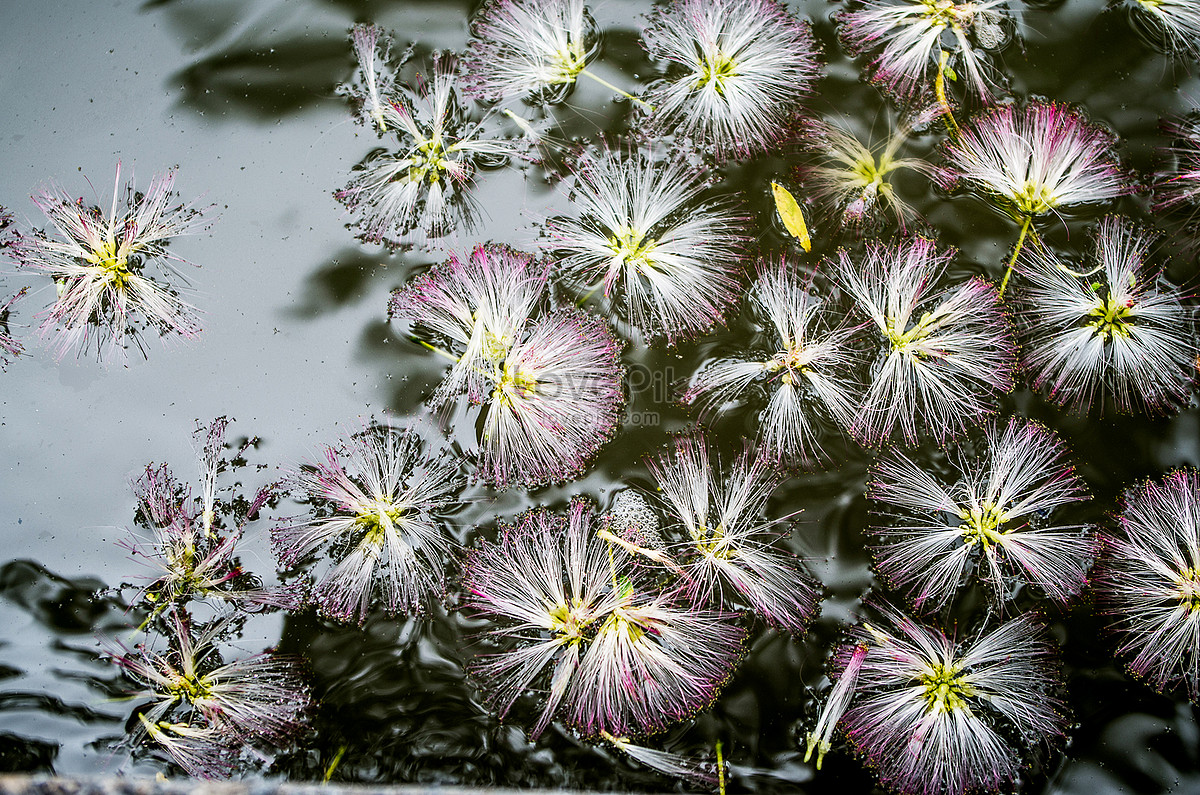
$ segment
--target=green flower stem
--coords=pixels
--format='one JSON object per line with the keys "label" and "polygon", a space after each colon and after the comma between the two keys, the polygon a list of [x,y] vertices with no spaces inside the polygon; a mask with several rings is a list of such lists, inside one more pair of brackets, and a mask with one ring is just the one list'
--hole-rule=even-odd
{"label": "green flower stem", "polygon": [[935,81],[935,91],[938,101],[944,112],[944,118],[951,136],[957,138],[959,133],[959,128],[953,114],[945,89],[945,80],[947,63],[950,53],[942,49]]}
{"label": "green flower stem", "polygon": [[641,99],[622,89],[585,68],[580,71],[580,74],[587,76],[596,82],[642,106],[649,111],[653,111],[653,106]]}
{"label": "green flower stem", "polygon": [[1006,270],[999,288],[999,297],[1003,298],[1006,287],[1015,265],[1016,260],[1022,248],[1024,242],[1031,226],[1032,219],[1032,215],[1026,215],[1024,219],[1016,245],[1008,263]]}

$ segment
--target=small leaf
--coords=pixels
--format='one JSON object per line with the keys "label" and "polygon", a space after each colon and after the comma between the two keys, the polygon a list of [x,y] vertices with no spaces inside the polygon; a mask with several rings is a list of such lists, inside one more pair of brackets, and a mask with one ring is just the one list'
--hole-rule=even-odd
{"label": "small leaf", "polygon": [[788,190],[778,183],[773,181],[771,185],[778,214],[788,232],[795,237],[806,252],[810,252],[812,247],[811,240],[802,211],[796,200]]}
{"label": "small leaf", "polygon": [[943,74],[953,82],[957,82],[958,78],[957,74],[953,68],[948,65],[944,65],[942,69]]}

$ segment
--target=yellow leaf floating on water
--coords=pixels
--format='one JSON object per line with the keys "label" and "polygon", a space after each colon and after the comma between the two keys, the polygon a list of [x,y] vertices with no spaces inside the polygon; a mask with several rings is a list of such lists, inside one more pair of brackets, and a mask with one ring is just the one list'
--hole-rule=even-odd
{"label": "yellow leaf floating on water", "polygon": [[812,247],[811,240],[802,211],[796,200],[788,190],[778,183],[773,181],[771,185],[778,214],[788,232],[795,237],[806,252],[810,252]]}

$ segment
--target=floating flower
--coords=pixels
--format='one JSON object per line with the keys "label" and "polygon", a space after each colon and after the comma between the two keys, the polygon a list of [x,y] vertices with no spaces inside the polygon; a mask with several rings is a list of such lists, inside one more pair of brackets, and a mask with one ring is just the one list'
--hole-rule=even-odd
{"label": "floating flower", "polygon": [[515,151],[510,141],[483,137],[486,120],[473,120],[458,98],[458,68],[453,58],[443,57],[434,59],[431,79],[419,81],[415,88],[401,84],[396,86],[392,99],[377,109],[381,126],[396,133],[402,149],[396,152],[376,151],[358,166],[346,187],[333,194],[359,217],[356,224],[364,240],[400,245],[416,230],[430,237],[444,236],[458,219],[470,223],[467,188],[479,165],[508,157]]}
{"label": "floating flower", "polygon": [[1120,169],[1113,153],[1117,140],[1113,134],[1088,121],[1081,111],[1057,103],[1031,102],[1022,107],[1006,106],[988,110],[963,127],[958,136],[948,140],[943,151],[948,165],[942,177],[946,187],[961,185],[979,190],[1022,224],[1021,233],[1001,285],[1002,294],[1034,218],[1052,213],[1056,215],[1069,208],[1108,201],[1133,190],[1127,178]]}
{"label": "floating flower", "polygon": [[632,743],[628,737],[617,737],[603,731],[600,736],[614,747],[640,763],[668,776],[687,779],[696,784],[710,789],[718,784],[723,774],[711,769],[697,761],[680,755]]}
{"label": "floating flower", "polygon": [[902,158],[897,156],[911,131],[903,127],[893,132],[883,145],[868,147],[846,130],[827,122],[815,122],[810,128],[808,139],[810,148],[820,162],[802,169],[803,181],[826,211],[840,225],[866,231],[879,227],[886,209],[894,215],[902,229],[915,212],[897,194],[891,180],[896,172],[908,169],[932,178],[936,172],[931,163],[919,158]]}
{"label": "floating flower", "polygon": [[652,732],[709,704],[740,658],[745,632],[725,614],[676,605],[672,595],[649,593],[633,583],[629,556],[617,545],[606,544],[594,532],[590,505],[576,500],[566,521],[540,509],[525,514],[517,525],[505,527],[497,544],[485,542],[469,554],[463,574],[470,609],[503,624],[486,635],[502,649],[479,658],[471,667],[483,681],[502,717],[520,695],[547,677],[549,695],[532,734],[537,737],[557,714],[586,736],[622,736]]}
{"label": "floating flower", "polygon": [[530,255],[497,245],[479,245],[465,259],[452,252],[446,262],[433,268],[393,294],[389,304],[390,315],[410,317],[419,332],[432,336],[434,342],[444,346],[447,357],[455,364],[433,395],[433,403],[441,405],[455,398],[465,390],[472,401],[481,403],[490,393],[498,371],[537,308],[544,302],[547,290],[547,270]]}
{"label": "floating flower", "polygon": [[621,346],[603,319],[567,306],[531,324],[524,338],[511,348],[499,366],[491,395],[487,400],[482,435],[480,467],[485,479],[502,488],[564,480],[582,471],[589,459],[610,437],[620,420],[624,396],[622,382],[624,371],[620,361]]}
{"label": "floating flower", "polygon": [[585,68],[598,49],[598,31],[582,0],[491,0],[473,21],[471,49],[464,60],[469,77],[468,90],[474,95],[492,101],[515,97],[556,103],[564,98],[581,74],[589,74]]}
{"label": "floating flower", "polygon": [[825,301],[812,293],[809,282],[783,259],[775,266],[763,264],[749,295],[751,302],[770,334],[768,351],[751,351],[736,358],[722,358],[710,362],[697,372],[683,398],[684,403],[697,402],[714,408],[764,392],[768,403],[759,416],[759,439],[761,446],[779,459],[790,461],[808,461],[819,454],[822,431],[830,423],[842,430],[852,426],[862,390],[860,370],[862,355],[853,343],[860,329],[850,326],[827,310]]}
{"label": "floating flower", "polygon": [[861,259],[853,258],[844,250],[838,252],[838,279],[877,332],[879,352],[870,372],[872,381],[851,431],[862,443],[878,447],[898,428],[907,442],[916,440],[919,425],[941,441],[956,435],[994,411],[992,398],[1012,389],[1015,354],[1011,333],[994,286],[979,278],[935,289],[954,251],[937,252],[932,241],[918,237],[893,246],[869,243]]}
{"label": "floating flower", "polygon": [[273,484],[262,488],[247,505],[222,505],[217,502],[217,477],[227,463],[221,457],[228,420],[222,416],[206,427],[198,427],[195,436],[200,448],[201,495],[192,500],[191,491],[176,481],[167,465],[149,466],[133,484],[141,522],[155,534],[151,542],[135,537],[124,544],[136,558],[146,562],[158,575],[141,588],[138,599],[153,607],[153,615],[192,599],[209,599],[239,604],[294,608],[300,601],[295,589],[265,588],[238,562],[238,548],[247,525],[274,494]]}
{"label": "floating flower", "polygon": [[1200,59],[1200,6],[1193,0],[1132,0],[1124,5],[1129,9],[1136,27],[1157,47],[1169,55],[1183,54],[1194,59]]}
{"label": "floating flower", "polygon": [[701,201],[703,187],[700,176],[680,161],[657,162],[644,153],[622,154],[610,152],[602,157],[586,159],[577,173],[573,195],[576,217],[551,219],[549,226],[559,260],[558,273],[572,289],[589,296],[602,288],[606,305],[620,305],[623,317],[646,336],[664,334],[670,342],[694,337],[715,325],[740,294],[739,271],[746,239],[741,229],[744,220],[723,202]]}
{"label": "floating flower", "polygon": [[1084,526],[1063,524],[1056,514],[1063,505],[1086,499],[1085,487],[1068,461],[1066,447],[1053,432],[1036,423],[1013,418],[1003,427],[993,423],[984,428],[982,448],[976,456],[963,444],[950,453],[950,467],[939,477],[903,453],[892,451],[874,466],[867,496],[876,502],[871,551],[881,577],[894,587],[910,595],[918,612],[946,607],[960,588],[975,577],[988,587],[1001,612],[1018,587],[1032,585],[1054,602],[1064,605],[1083,588],[1095,548],[1093,534]]}
{"label": "floating flower", "polygon": [[681,565],[690,599],[728,604],[739,596],[769,624],[801,635],[817,611],[820,596],[818,584],[804,572],[801,562],[792,554],[775,546],[781,534],[770,530],[771,523],[761,517],[767,501],[782,479],[768,459],[744,449],[727,471],[722,469],[720,461],[712,462],[703,438],[679,437],[671,453],[647,462],[658,488],[659,497],[682,540],[668,548]]}
{"label": "floating flower", "polygon": [[667,62],[666,75],[651,86],[646,100],[654,107],[649,120],[655,132],[685,135],[713,149],[718,156],[751,155],[765,151],[784,137],[791,121],[819,75],[818,48],[809,25],[796,19],[776,0],[678,0],[654,10],[642,38],[651,58]]}
{"label": "floating flower", "polygon": [[1042,389],[1050,400],[1082,414],[1096,404],[1123,412],[1172,413],[1187,403],[1196,374],[1196,360],[1200,350],[1195,312],[1182,304],[1180,290],[1162,280],[1159,268],[1146,262],[1154,236],[1121,216],[1106,216],[1095,231],[1095,248],[1084,272],[1076,272],[1045,245],[1027,246],[1018,262],[1020,285],[1013,297],[1022,348],[1022,364],[1034,388]]}
{"label": "floating flower", "polygon": [[1166,132],[1174,137],[1173,144],[1164,151],[1174,159],[1171,164],[1154,174],[1154,187],[1155,199],[1153,208],[1156,212],[1180,209],[1185,210],[1190,220],[1194,219],[1200,199],[1200,118],[1190,118],[1163,125]]}
{"label": "floating flower", "polygon": [[1013,22],[1004,7],[1005,0],[955,3],[951,0],[867,0],[859,9],[837,13],[840,40],[852,55],[872,54],[869,78],[901,102],[909,102],[930,89],[940,69],[943,77],[962,78],[966,93],[987,105],[994,101],[998,78],[988,58],[988,50],[1000,50],[1011,39]]}
{"label": "floating flower", "polygon": [[363,623],[373,602],[379,602],[386,613],[418,612],[444,589],[444,565],[451,546],[442,518],[463,485],[456,463],[444,457],[428,455],[415,432],[375,425],[346,439],[338,448],[326,447],[325,461],[303,467],[292,479],[299,496],[314,505],[315,515],[290,520],[272,529],[272,544],[284,568],[299,565],[325,547],[337,561],[314,588],[314,597],[322,613],[338,621]]}
{"label": "floating flower", "polygon": [[230,628],[228,622],[217,623],[193,639],[185,620],[175,611],[171,612],[169,648],[161,653],[140,645],[134,650],[119,649],[113,653],[114,662],[142,689],[133,696],[150,700],[138,712],[138,724],[129,741],[136,746],[147,736],[193,777],[212,778],[227,776],[234,769],[242,747],[283,748],[304,730],[312,702],[310,691],[299,674],[299,660],[267,652],[223,664],[215,641]]}
{"label": "floating flower", "polygon": [[[1052,649],[1043,625],[1027,614],[963,639],[947,636],[942,630],[916,622],[887,605],[879,605],[882,622],[862,623],[850,630],[848,640],[835,650],[831,676],[838,680],[809,742],[824,755],[834,725],[840,725],[850,743],[876,772],[884,788],[908,795],[958,795],[970,791],[994,791],[1015,784],[1030,753],[1059,739],[1067,724],[1064,706],[1055,694],[1061,687],[1052,665]],[[843,688],[842,678],[852,680]]]}
{"label": "floating flower", "polygon": [[57,238],[37,230],[22,240],[15,253],[23,267],[50,275],[59,292],[55,303],[43,313],[42,334],[56,336],[55,350],[59,358],[71,350],[86,350],[94,344],[100,359],[122,351],[130,340],[145,354],[141,338],[148,329],[155,329],[163,336],[174,334],[192,338],[200,331],[195,309],[179,297],[176,285],[146,275],[152,265],[167,279],[184,277],[176,266],[184,261],[167,250],[172,238],[196,231],[203,223],[203,210],[184,204],[170,206],[175,170],[154,176],[145,194],[136,192],[132,178],[121,188],[121,170],[118,162],[112,204],[106,216],[101,208],[72,199],[63,189],[52,184],[31,198],[53,225]]}
{"label": "floating flower", "polygon": [[1105,538],[1105,552],[1097,566],[1097,590],[1105,613],[1109,615],[1120,640],[1118,653],[1127,659],[1128,670],[1158,690],[1183,682],[1192,701],[1200,704],[1200,476],[1192,469],[1176,469],[1161,480],[1145,483],[1130,490],[1119,518],[1121,533]]}

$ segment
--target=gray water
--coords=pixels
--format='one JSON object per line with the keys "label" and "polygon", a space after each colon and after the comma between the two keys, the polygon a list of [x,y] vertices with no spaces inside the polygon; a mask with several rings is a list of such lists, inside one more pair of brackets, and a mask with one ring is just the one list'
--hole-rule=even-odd
{"label": "gray water", "polygon": [[[128,483],[150,463],[168,463],[183,480],[194,481],[194,424],[229,415],[232,437],[258,437],[238,475],[249,492],[371,418],[417,416],[444,363],[408,342],[386,318],[388,292],[443,255],[436,248],[397,253],[356,242],[333,192],[378,139],[351,119],[335,89],[355,68],[345,33],[354,22],[372,22],[430,49],[463,50],[471,3],[288,0],[100,3],[7,0],[0,11],[0,79],[7,109],[0,119],[0,201],[25,228],[44,224],[27,196],[50,178],[89,202],[105,205],[116,161],[136,169],[141,187],[153,173],[178,164],[177,191],[220,209],[211,231],[176,241],[175,251],[196,264],[192,301],[205,311],[201,338],[103,366],[87,356],[57,361],[35,338],[33,314],[54,300],[54,286],[27,273],[4,273],[2,296],[30,286],[12,321],[29,350],[0,376],[0,543],[0,769],[82,774],[121,772],[152,775],[159,767],[110,750],[130,714],[115,667],[100,658],[96,635],[129,632],[118,600],[92,594],[141,573],[117,544],[134,524],[135,501]],[[462,669],[468,620],[443,614],[428,621],[372,618],[363,629],[330,627],[307,615],[255,617],[241,644],[250,652],[272,645],[307,656],[321,707],[311,748],[278,760],[277,774],[317,779],[339,748],[345,748],[336,779],[657,788],[682,786],[553,729],[537,745],[488,714]],[[831,591],[820,620],[802,641],[759,628],[746,659],[714,708],[655,740],[667,748],[701,756],[723,739],[734,790],[868,791],[873,780],[846,751],[833,752],[818,775],[801,761],[796,739],[810,726],[825,654],[873,581],[862,545],[866,453],[847,449],[840,469],[792,478],[771,501],[772,516],[803,509],[792,544]],[[1077,722],[1067,748],[1030,776],[1028,790],[1071,793],[1196,791],[1200,784],[1196,711],[1181,694],[1160,696],[1124,676],[1087,605],[1055,623]],[[1022,7],[1024,45],[1008,46],[1000,62],[1018,92],[1078,103],[1121,135],[1123,161],[1145,173],[1153,166],[1160,118],[1189,110],[1188,97],[1200,97],[1194,65],[1160,56],[1132,33],[1124,14],[1092,0]],[[530,494],[473,487],[457,519],[466,540],[533,504],[561,505],[576,493],[603,503],[624,480],[647,482],[641,460],[692,420],[670,401],[669,385],[746,330],[737,326],[671,352],[629,345],[625,360],[639,380],[631,385],[630,421],[581,480]],[[1043,420],[1064,434],[1095,496],[1097,517],[1133,481],[1200,460],[1196,407],[1168,421],[1069,419],[1020,390],[1003,406]],[[474,194],[486,212],[476,230],[451,234],[441,245],[459,251],[489,239],[532,250],[541,220],[567,207],[566,190],[539,167],[482,173]],[[960,253],[963,269],[997,273],[1015,238],[1014,226],[971,197],[943,197],[917,180],[907,196]],[[792,7],[813,21],[829,62],[811,109],[827,117],[848,113],[859,131],[884,124],[888,107],[834,42],[831,4],[815,0]],[[599,0],[591,8],[607,39],[599,73],[630,88],[653,71],[636,42],[646,3]],[[570,134],[619,127],[628,106],[586,81],[563,111]],[[773,239],[768,182],[787,171],[782,158],[766,158],[731,172],[731,182]],[[243,549],[244,565],[263,574],[275,565],[261,534]],[[719,427],[729,437],[745,431],[735,420]],[[1121,209],[1141,213],[1142,200],[1128,199]],[[1180,262],[1175,275],[1194,276],[1193,264]],[[929,136],[913,141],[916,153],[933,145]]]}

